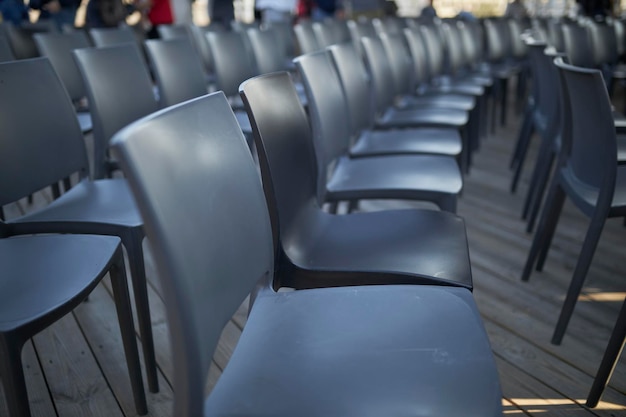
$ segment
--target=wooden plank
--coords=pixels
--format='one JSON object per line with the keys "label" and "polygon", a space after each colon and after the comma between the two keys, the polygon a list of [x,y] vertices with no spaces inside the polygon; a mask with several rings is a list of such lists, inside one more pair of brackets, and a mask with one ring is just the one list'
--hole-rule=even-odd
{"label": "wooden plank", "polygon": [[[57,415],[52,400],[50,396],[44,376],[31,340],[25,343],[22,352],[22,363],[28,395],[30,410],[32,417],[48,417]],[[2,380],[0,377],[0,416],[8,416],[8,411],[6,408],[6,400],[2,385]]]}
{"label": "wooden plank", "polygon": [[73,316],[69,314],[34,337],[34,344],[40,359],[54,403],[59,415],[66,416],[124,416],[102,373]]}
{"label": "wooden plank", "polygon": [[[76,309],[75,315],[79,324],[99,363],[100,367],[125,415],[130,416],[136,416],[135,405],[130,384],[124,351],[114,302],[111,296],[103,286],[99,285],[91,294],[88,302],[84,303]],[[160,389],[158,393],[148,393],[144,376],[144,386],[147,394],[149,416],[170,416],[173,408],[173,396],[171,387],[162,374],[159,380]]]}
{"label": "wooden plank", "polygon": [[[560,396],[554,400],[573,400],[579,404],[583,404],[592,382],[592,378],[569,364],[556,360],[554,356],[536,347],[524,339],[513,334],[490,320],[485,320],[485,325],[495,354],[502,359],[522,370],[536,379],[553,388]],[[604,394],[603,401],[613,404],[621,412],[626,412],[626,396],[608,387]],[[615,409],[598,408],[595,412],[598,416],[614,417]]]}

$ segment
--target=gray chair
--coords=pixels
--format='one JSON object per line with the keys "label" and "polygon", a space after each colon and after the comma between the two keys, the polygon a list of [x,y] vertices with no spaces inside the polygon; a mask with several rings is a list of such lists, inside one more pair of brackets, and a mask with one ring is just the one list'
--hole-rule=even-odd
{"label": "gray chair", "polygon": [[216,89],[223,91],[229,100],[241,127],[246,135],[250,135],[252,130],[247,115],[243,109],[243,105],[238,94],[238,88],[241,82],[258,74],[258,71],[255,60],[249,45],[246,44],[247,40],[244,32],[208,32],[206,36],[213,54],[214,60],[216,83]]}
{"label": "gray chair", "polygon": [[5,35],[0,35],[0,62],[5,62],[15,60],[15,56],[11,48],[9,41]]}
{"label": "gray chair", "polygon": [[[6,222],[6,233],[13,235],[21,234],[52,233],[91,234],[116,236],[121,239],[128,255],[138,320],[150,390],[156,391],[158,386],[142,248],[143,224],[125,179],[89,180],[89,168],[83,136],[74,114],[73,106],[63,86],[47,58],[40,58],[0,64],[3,74],[4,83],[0,84],[0,109],[5,118],[0,127],[0,142],[3,150],[0,154],[0,206],[16,201],[73,174],[78,174],[80,182],[47,206]],[[37,114],[37,122],[33,123],[32,114]]]}
{"label": "gray chair", "polygon": [[475,149],[478,142],[478,131],[470,127],[470,119],[468,111],[456,108],[445,108],[427,107],[402,109],[394,106],[395,92],[393,75],[381,41],[376,38],[362,38],[362,45],[374,91],[375,115],[374,126],[379,129],[426,127],[442,127],[458,129],[463,139],[464,160],[463,165],[465,172],[469,169],[471,160],[470,156],[472,149]]}
{"label": "gray chair", "polygon": [[[341,287],[276,293],[270,286],[275,271],[270,220],[257,171],[227,100],[220,92],[179,105],[137,123],[117,134],[114,147],[136,194],[155,253],[171,334],[174,377],[174,414],[178,417],[234,415],[288,417],[306,417],[341,414],[345,416],[405,416],[407,410],[419,410],[424,415],[501,416],[501,394],[493,356],[475,304],[468,289],[436,286],[402,285]],[[204,389],[209,368],[222,328],[251,291],[253,302],[246,325],[229,362],[207,399]],[[255,81],[248,81],[242,88],[254,88]],[[282,105],[268,105],[282,111]]]}
{"label": "gray chair", "polygon": [[47,57],[58,74],[62,81],[76,107],[78,120],[84,133],[91,131],[93,127],[91,116],[84,102],[86,96],[86,92],[82,77],[72,55],[72,51],[75,49],[87,48],[92,46],[89,39],[85,33],[81,31],[76,31],[69,33],[38,33],[33,36],[36,44],[41,55]]}
{"label": "gray chair", "polygon": [[[3,383],[4,396],[10,416],[31,416],[21,356],[23,346],[33,336],[60,319],[84,301],[106,274],[110,273],[116,307],[137,414],[146,414],[147,410],[135,333],[120,240],[115,237],[80,235],[50,235],[46,236],[23,236],[0,239],[0,263],[3,269],[0,285],[3,289],[0,293],[0,373]],[[0,231],[6,228],[0,221]]]}
{"label": "gray chair", "polygon": [[139,48],[133,44],[121,44],[116,46],[75,50],[73,54],[85,84],[93,125],[94,146],[93,169],[93,177],[97,179],[110,177],[114,171],[118,169],[116,161],[109,156],[108,149],[109,141],[113,134],[129,123],[157,110],[158,106],[155,96],[150,75],[139,52]]}
{"label": "gray chair", "polygon": [[144,45],[154,72],[155,78],[159,93],[159,102],[162,108],[185,101],[208,93],[208,88],[201,61],[188,38],[165,40],[147,40]]}
{"label": "gray chair", "polygon": [[391,199],[407,199],[433,202],[442,210],[456,212],[457,197],[462,188],[463,181],[458,165],[453,157],[438,155],[398,154],[394,155],[364,155],[360,158],[350,158],[349,153],[351,134],[347,104],[342,91],[342,87],[328,51],[321,51],[299,57],[294,60],[302,78],[308,98],[308,105],[318,163],[318,191],[320,200],[328,202],[350,201],[355,205],[359,200],[384,198]]}
{"label": "gray chair", "polygon": [[352,44],[346,43],[339,45],[334,45],[328,49],[341,84],[346,101],[352,138],[352,145],[349,150],[351,157],[358,157],[368,155],[385,155],[411,153],[424,154],[434,154],[454,156],[461,167],[463,166],[461,136],[457,129],[449,128],[430,128],[374,129],[373,120],[372,92],[367,71],[356,50]]}
{"label": "gray chair", "polygon": [[522,275],[522,280],[528,280],[534,265],[538,271],[543,268],[565,199],[569,197],[575,206],[591,219],[563,306],[551,342],[560,345],[581,291],[605,222],[607,218],[626,216],[626,166],[618,164],[616,134],[613,120],[610,100],[600,71],[564,64],[560,57],[555,61],[561,78],[562,128],[561,134],[562,142],[558,161],[538,226]]}
{"label": "gray chair", "polygon": [[317,163],[309,121],[288,73],[276,73],[242,85],[242,94],[255,129],[255,142],[259,156],[260,167],[272,221],[278,266],[277,284],[297,288],[323,287],[337,285],[354,285],[358,276],[358,284],[403,283],[441,283],[472,288],[471,270],[464,226],[461,219],[449,213],[431,210],[380,211],[375,213],[356,213],[338,216],[324,211],[319,205]]}
{"label": "gray chair", "polygon": [[89,30],[89,34],[93,42],[96,47],[103,47],[114,46],[127,43],[138,45],[138,40],[134,31],[128,27],[116,27],[114,28],[92,28]]}
{"label": "gray chair", "polygon": [[299,54],[305,54],[317,51],[323,48],[319,43],[313,29],[313,22],[307,20],[303,20],[295,24],[293,29],[298,46],[298,50]]}

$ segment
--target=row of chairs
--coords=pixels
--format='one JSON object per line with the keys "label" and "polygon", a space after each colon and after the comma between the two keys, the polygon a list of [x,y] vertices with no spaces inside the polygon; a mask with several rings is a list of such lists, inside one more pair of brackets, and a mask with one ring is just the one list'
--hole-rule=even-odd
{"label": "row of chairs", "polygon": [[[28,275],[40,296],[34,305],[18,284],[5,294],[13,301],[2,306],[36,306],[29,321],[14,322],[2,329],[3,366],[1,374],[13,376],[7,396],[11,415],[28,415],[28,403],[20,363],[14,354],[32,334],[73,308],[112,266],[115,291],[137,412],[145,413],[146,405],[132,325],[132,314],[123,291],[126,287],[120,241],[128,252],[149,388],[152,392],[158,389],[144,271],[142,246],[144,215],[139,215],[124,178],[90,180],[83,137],[73,105],[50,61],[44,58],[5,63],[3,102],[3,113],[8,121],[2,125],[2,176],[20,179],[3,185],[1,205],[11,203],[78,171],[81,181],[44,209],[1,223],[3,237],[26,235],[1,241],[8,246],[21,241],[24,246],[7,253],[6,264],[15,273]],[[458,289],[432,288],[435,293],[450,293],[463,302],[450,310],[471,308],[471,317],[458,311],[459,329],[476,329],[472,335],[481,364],[467,365],[472,378],[479,374],[487,380],[484,406],[498,414],[500,397],[490,351],[470,294],[471,275],[463,222],[454,215],[432,211],[355,214],[335,217],[324,212],[318,204],[316,166],[312,171],[304,174],[304,183],[314,184],[310,194],[271,187],[283,196],[272,215],[275,247],[282,265],[274,283],[295,288],[364,284],[411,283],[452,286]],[[73,52],[85,85],[96,132],[105,130],[101,154],[106,156],[108,139],[115,129],[157,109],[150,78],[137,47],[122,46],[114,48],[83,49]],[[100,259],[99,269],[86,271],[77,267],[68,277],[88,276],[90,280],[68,300],[54,290],[61,283],[45,279],[49,270],[24,271],[24,265],[36,265],[33,256],[49,254],[45,265],[61,258],[66,269],[74,266],[71,260],[77,245],[92,247],[93,257],[84,259],[85,265],[93,265],[92,259]],[[287,106],[298,111],[296,129],[305,133],[300,139],[309,144],[291,151],[306,153],[287,160],[289,167],[311,168],[313,143],[299,95],[291,96],[291,80],[284,74],[279,91],[289,98]],[[429,308],[408,303],[406,318],[423,317]],[[85,233],[118,237],[92,236],[30,236],[42,233]],[[202,118],[210,127],[207,131],[220,131],[212,125],[216,116]],[[445,363],[450,352],[436,347],[432,354],[442,355]],[[367,300],[381,289],[365,289]],[[443,337],[453,348],[452,338],[456,330]],[[298,176],[285,173],[277,183]],[[137,99],[150,104],[143,108],[134,105]],[[284,207],[288,214],[277,215],[278,207]],[[162,173],[173,172],[156,163]],[[33,114],[38,118],[36,124],[27,119]],[[398,333],[416,325],[398,327]],[[442,326],[437,324],[432,330],[438,334]],[[106,122],[109,130],[96,127]],[[397,288],[394,292],[418,291]],[[280,118],[277,127],[288,124]],[[56,246],[56,252],[48,252],[49,246]],[[378,134],[396,133],[385,129]],[[441,401],[440,406],[449,406],[448,401]],[[205,102],[221,100],[214,96]],[[407,342],[419,335],[412,333]],[[380,251],[391,243],[390,250]],[[414,310],[426,308],[422,314]],[[298,198],[295,202],[283,199]]]}
{"label": "row of chairs", "polygon": [[[566,196],[591,220],[552,339],[553,344],[561,343],[581,291],[606,219],[626,216],[626,185],[623,168],[626,143],[620,131],[622,117],[612,107],[602,68],[586,68],[564,63],[578,60],[569,49],[560,52],[549,46],[540,32],[527,38],[533,83],[532,93],[511,165],[516,169],[512,185],[513,192],[519,179],[527,147],[533,131],[537,132],[541,141],[530,183],[527,192],[522,215],[527,221],[527,231],[531,233],[538,218],[539,222],[522,275],[522,280],[528,280],[533,268],[542,271]],[[593,407],[597,404],[614,366],[624,341],[624,309],[623,308],[586,404]],[[563,26],[564,37],[569,38],[570,31]],[[585,50],[585,44],[580,44],[580,49]]]}
{"label": "row of chairs", "polygon": [[[276,161],[271,169],[268,150],[261,147],[257,133],[256,148],[261,150],[261,169],[270,213],[278,271],[272,285],[303,289],[343,285],[404,284],[446,285],[463,288],[462,297],[476,316],[469,291],[473,287],[463,221],[450,214],[431,211],[360,213],[334,217],[321,209],[320,201],[357,201],[364,198],[413,198],[433,201],[443,209],[454,213],[462,179],[454,158],[478,143],[478,130],[468,130],[463,144],[458,130],[464,123],[450,123],[450,115],[469,118],[475,101],[483,100],[484,84],[490,79],[483,73],[457,80],[449,77],[445,84],[423,83],[421,96],[403,95],[400,106],[394,106],[408,75],[407,57],[423,52],[429,40],[431,52],[442,46],[433,32],[419,30],[405,31],[406,38],[384,36],[363,40],[361,50],[370,66],[362,66],[359,51],[352,45],[336,45],[321,53],[298,59],[296,77],[302,77],[309,102],[314,139],[302,114],[302,93],[293,97],[291,79],[286,75],[263,82],[277,83],[277,109],[296,111],[293,128],[302,134],[300,147],[271,151],[293,157]],[[51,99],[31,107],[40,92],[18,82],[11,82],[13,90],[4,95],[8,113],[15,97],[19,97],[22,112],[3,137],[15,139],[28,135],[38,156],[26,163],[18,145],[5,154],[5,174],[18,177],[26,166],[41,174],[29,176],[28,184],[11,184],[13,190],[1,204],[7,204],[80,170],[81,181],[44,210],[2,223],[4,236],[38,233],[89,233],[118,236],[128,252],[149,388],[158,390],[143,266],[143,220],[136,210],[124,179],[105,179],[118,167],[116,158],[110,158],[108,144],[112,134],[130,122],[158,110],[157,99],[137,44],[111,48],[84,49],[73,52],[66,45],[64,66],[75,61],[86,90],[97,143],[95,164],[103,163],[95,181],[90,181],[81,134],[70,114],[61,90],[45,95]],[[147,41],[145,45],[162,108],[207,93],[207,77],[198,76],[202,68],[188,59],[197,51],[187,38],[164,41]],[[236,74],[228,83],[218,76],[214,81],[226,90],[255,75],[240,72],[250,68],[250,55],[232,54],[232,50],[254,50],[276,38],[252,27],[247,37],[219,30],[205,36],[213,54],[215,73]],[[42,60],[15,63],[16,73],[34,71],[41,85],[60,85],[52,67]],[[138,413],[145,413],[145,398],[136,360],[128,359]],[[436,163],[449,170],[452,180],[444,191],[435,188],[434,179],[441,180],[439,173],[426,174],[425,163]],[[380,99],[375,105],[385,121],[375,123],[368,106],[372,91],[367,78],[371,77]],[[10,408],[26,416],[27,404],[25,390],[17,390]],[[489,393],[497,399],[493,365],[486,359],[485,379],[491,381]],[[45,115],[31,131],[21,129],[25,115]],[[198,80],[187,97],[173,80]],[[372,178],[374,168],[378,174],[395,169],[401,180]],[[69,39],[73,36],[34,36],[43,52],[51,38]],[[332,178],[326,178],[326,162],[344,161]],[[291,125],[274,114],[267,126],[278,129]],[[47,46],[51,64],[65,83],[64,77],[52,57],[54,46]],[[45,157],[59,152],[67,157],[39,165]],[[344,152],[356,136],[361,137],[347,159]],[[376,67],[392,56],[389,51],[396,52],[393,66]],[[329,94],[322,81],[335,82],[334,96]],[[284,147],[293,133],[277,132]],[[345,182],[345,174],[356,174],[357,183]],[[318,151],[324,140],[329,141],[329,153]],[[389,109],[393,108],[400,124],[392,124]],[[430,74],[436,74],[438,62],[431,58]],[[232,110],[239,107],[231,94],[228,101]],[[55,141],[42,144],[55,131]],[[137,347],[128,346],[127,354],[132,356]],[[238,57],[239,61],[228,61],[229,54]],[[318,78],[321,68],[329,78]],[[417,175],[424,175],[420,183],[413,182]],[[17,363],[12,368],[14,375],[21,366]],[[480,123],[482,112],[473,113]],[[64,131],[55,129],[63,121]],[[392,250],[380,250],[391,243]],[[46,315],[47,322],[58,315]],[[300,184],[296,193],[292,184]],[[479,331],[473,337],[484,338]],[[220,102],[214,97],[205,101]],[[476,351],[486,355],[483,347]]]}

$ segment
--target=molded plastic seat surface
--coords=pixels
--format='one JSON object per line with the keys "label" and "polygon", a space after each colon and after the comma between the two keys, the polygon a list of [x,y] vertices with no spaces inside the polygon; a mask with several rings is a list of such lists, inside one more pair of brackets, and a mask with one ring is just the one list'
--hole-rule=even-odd
{"label": "molded plastic seat surface", "polygon": [[455,212],[457,195],[461,191],[463,183],[459,168],[453,157],[438,155],[409,155],[371,156],[353,159],[348,156],[351,134],[348,124],[350,118],[340,82],[328,51],[322,51],[301,56],[294,60],[304,83],[308,98],[309,110],[317,154],[319,172],[325,174],[334,163],[334,170],[327,176],[323,174],[319,181],[321,186],[327,180],[326,189],[320,191],[320,198],[329,202],[336,201],[384,198],[421,200],[434,202],[443,210]]}
{"label": "molded plastic seat surface", "polygon": [[626,217],[626,166],[618,165],[616,137],[609,97],[600,71],[565,64],[558,57],[555,62],[559,70],[563,112],[562,143],[557,170],[552,179],[550,189],[522,276],[525,281],[529,278],[533,265],[541,271],[550,246],[566,196],[591,220],[584,241],[552,340],[553,344],[560,344],[582,288],[606,219],[610,217]]}
{"label": "molded plastic seat surface", "polygon": [[[144,265],[142,242],[144,236],[143,223],[124,179],[90,181],[88,177],[89,169],[84,139],[74,115],[73,107],[65,90],[54,70],[46,58],[0,64],[0,109],[6,118],[0,126],[0,144],[3,150],[0,158],[0,206],[16,201],[75,173],[79,174],[80,182],[49,205],[24,216],[12,219],[7,224],[8,234],[56,233],[75,233],[108,235],[120,237],[128,255],[140,331],[150,390],[157,391],[158,387]],[[31,121],[31,114],[38,114],[37,124]]]}
{"label": "molded plastic seat surface", "polygon": [[[493,356],[471,293],[465,288],[395,285],[368,287],[342,287],[277,293],[268,286],[275,272],[270,218],[257,170],[227,101],[219,92],[165,110],[136,123],[118,133],[113,145],[138,199],[155,254],[171,333],[174,377],[174,415],[178,417],[238,415],[279,417],[335,415],[356,416],[403,416],[414,413],[425,415],[501,416],[501,394]],[[209,366],[223,326],[250,292],[252,301],[248,321],[226,369],[205,403],[204,392]],[[255,80],[245,82],[244,90]]]}
{"label": "molded plastic seat surface", "polygon": [[241,86],[241,92],[255,131],[255,139],[266,196],[269,203],[279,264],[277,284],[298,288],[323,287],[337,285],[408,283],[430,283],[461,286],[472,288],[471,270],[463,220],[449,213],[427,210],[407,210],[361,213],[339,216],[324,212],[319,206],[317,164],[308,117],[298,101],[297,95],[288,73],[275,73],[249,80]]}
{"label": "molded plastic seat surface", "polygon": [[349,150],[351,156],[381,155],[403,153],[417,153],[450,155],[459,159],[462,151],[462,143],[461,136],[457,129],[449,128],[414,128],[373,130],[374,110],[372,103],[372,91],[369,83],[367,71],[356,50],[353,45],[346,43],[339,45],[334,45],[328,49],[330,53],[345,96],[349,118],[349,126],[355,138],[354,143]]}
{"label": "molded plastic seat surface", "polygon": [[[0,282],[0,368],[7,406],[11,415],[30,416],[29,403],[22,366],[21,354],[24,343],[33,336],[67,314],[82,302],[106,274],[110,272],[116,307],[135,403],[139,414],[148,413],[142,379],[122,253],[119,238],[114,237],[79,235],[64,236],[49,235],[45,236],[23,236],[0,239],[0,263],[4,271]],[[4,224],[0,224],[0,228],[4,229]]]}

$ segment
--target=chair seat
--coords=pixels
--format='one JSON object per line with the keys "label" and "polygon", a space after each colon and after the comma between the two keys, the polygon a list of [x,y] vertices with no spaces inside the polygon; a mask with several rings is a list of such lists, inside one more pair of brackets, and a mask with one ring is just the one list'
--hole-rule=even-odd
{"label": "chair seat", "polygon": [[[598,195],[598,189],[589,186],[583,183],[573,176],[570,170],[562,170],[561,173],[563,180],[563,186],[570,189],[572,192],[568,194],[579,208],[589,214],[594,206],[595,208]],[[626,166],[618,166],[615,184],[615,189],[612,202],[608,217],[620,217],[626,215]]]}
{"label": "chair seat", "polygon": [[[107,179],[96,181],[82,181],[49,205],[42,209],[18,218],[8,223],[15,227],[26,231],[30,227],[39,230],[53,231],[61,227],[60,231],[72,233],[71,223],[80,223],[81,227],[76,232],[81,233],[111,234],[110,226],[137,227],[142,227],[143,223],[125,179]],[[85,225],[91,223],[93,227],[90,231],[85,230]]]}
{"label": "chair seat", "polygon": [[393,108],[389,108],[376,122],[376,127],[388,128],[426,126],[435,127],[451,127],[460,128],[468,124],[469,116],[467,111],[451,109],[428,108],[418,109],[401,110]]}
{"label": "chair seat", "polygon": [[472,96],[453,94],[443,94],[441,95],[423,95],[419,96],[409,95],[402,96],[395,104],[396,108],[403,109],[410,108],[413,106],[447,108],[467,111],[471,111],[475,106],[475,100]]}
{"label": "chair seat", "polygon": [[328,416],[359,417],[449,416],[484,417],[501,415],[501,401],[497,373],[486,335],[470,292],[461,288],[418,286],[364,286],[307,290],[261,294],[252,307],[248,321],[229,363],[205,404],[205,416],[235,416],[311,417]]}
{"label": "chair seat", "polygon": [[[472,288],[472,277],[464,223],[462,219],[450,213],[431,210],[394,210],[362,213],[356,212],[341,216],[315,211],[298,231],[283,237],[283,247],[292,263],[298,268],[298,280],[303,282],[305,277],[310,279],[311,286],[348,285],[356,283],[384,284],[399,283],[421,284],[426,283],[447,284]],[[351,271],[357,276],[345,275]]]}
{"label": "chair seat", "polygon": [[66,236],[58,235],[46,236],[23,236],[0,240],[0,261],[3,271],[0,281],[0,332],[7,332],[18,328],[27,323],[37,326],[37,320],[48,317],[50,313],[59,308],[66,308],[70,300],[75,298],[75,302],[69,305],[76,305],[99,283],[99,278],[109,267],[109,262],[121,243],[118,237],[79,235]]}
{"label": "chair seat", "polygon": [[456,94],[469,95],[478,97],[483,96],[485,92],[485,88],[481,85],[470,81],[459,81],[453,80],[448,83],[444,83],[434,86],[430,86],[426,91],[430,92],[434,92],[452,94]]}
{"label": "chair seat", "polygon": [[413,129],[406,129],[375,131],[366,131],[362,133],[357,141],[350,149],[350,153],[353,157],[412,153],[433,154],[456,156],[462,152],[462,140],[460,134],[457,129],[433,128],[415,128]]}
{"label": "chair seat", "polygon": [[404,156],[395,155],[359,159],[340,158],[330,179],[327,183],[327,196],[328,201],[339,200],[389,198],[398,199],[425,199],[419,196],[441,194],[458,194],[461,190],[463,185],[462,176],[457,163],[453,158],[446,156],[424,155],[410,155]]}

